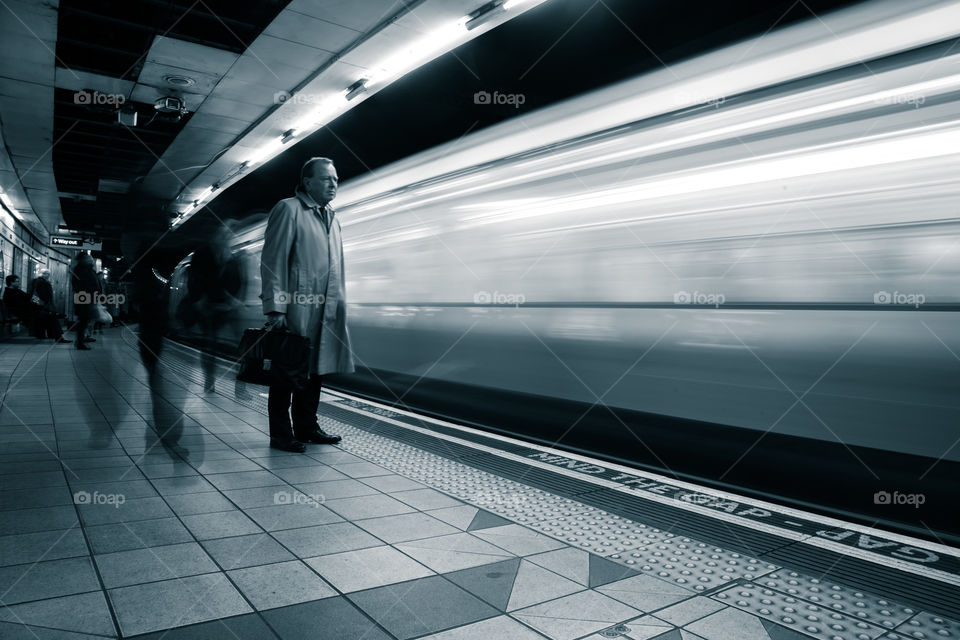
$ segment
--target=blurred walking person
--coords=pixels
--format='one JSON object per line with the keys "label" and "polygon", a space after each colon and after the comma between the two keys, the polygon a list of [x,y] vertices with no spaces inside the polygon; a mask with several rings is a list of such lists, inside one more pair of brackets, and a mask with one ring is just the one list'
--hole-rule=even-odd
{"label": "blurred walking person", "polygon": [[40,306],[36,313],[35,318],[37,337],[42,338],[53,338],[56,343],[68,343],[63,337],[63,332],[56,315],[53,290],[50,280],[50,270],[45,268],[40,271],[38,276],[31,285],[32,293],[40,302]]}
{"label": "blurred walking person", "polygon": [[307,386],[301,390],[270,386],[268,404],[271,447],[294,452],[305,452],[304,443],[334,444],[341,440],[340,436],[326,433],[318,424],[317,415],[323,375],[354,372],[354,363],[346,321],[345,278],[340,224],[329,204],[337,195],[338,177],[333,161],[327,158],[314,157],[308,160],[301,169],[300,181],[294,196],[280,201],[271,210],[265,232],[261,261],[262,303],[270,327],[275,330],[287,329],[311,340],[310,376]]}
{"label": "blurred walking person", "polygon": [[94,303],[101,293],[99,282],[97,278],[92,257],[87,252],[80,252],[77,257],[76,263],[71,275],[74,303],[74,308],[77,321],[74,327],[76,334],[75,348],[82,350],[91,349],[85,342],[90,341],[85,336],[88,326],[94,319],[95,308]]}
{"label": "blurred walking person", "polygon": [[215,391],[215,358],[212,351],[220,330],[227,322],[229,318],[242,304],[239,298],[243,288],[243,268],[240,256],[233,253],[232,248],[234,240],[233,221],[227,221],[220,226],[210,240],[194,252],[188,272],[188,287],[187,302],[192,308],[193,314],[200,326],[207,347],[201,351],[205,383],[204,389],[207,393]]}
{"label": "blurred walking person", "polygon": [[[98,302],[98,308],[95,309],[93,326],[91,330],[91,334],[103,334],[103,327],[105,323],[106,312],[101,315],[101,310],[106,311],[104,305]],[[107,294],[107,281],[105,272],[102,270],[96,274],[100,293]]]}

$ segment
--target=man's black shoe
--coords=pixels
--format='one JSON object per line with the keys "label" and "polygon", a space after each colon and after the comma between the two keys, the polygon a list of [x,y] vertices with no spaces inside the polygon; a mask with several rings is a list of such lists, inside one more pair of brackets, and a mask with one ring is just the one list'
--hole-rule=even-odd
{"label": "man's black shoe", "polygon": [[81,350],[91,350],[91,347],[90,347],[85,344],[81,343],[77,343],[75,346],[76,349]]}
{"label": "man's black shoe", "polygon": [[302,442],[308,443],[325,444],[337,444],[342,440],[342,436],[327,433],[321,429],[317,428],[316,430],[305,434],[298,434],[297,439]]}
{"label": "man's black shoe", "polygon": [[270,438],[270,448],[297,453],[304,453],[306,449],[305,445],[301,442],[297,440],[283,440],[276,438]]}
{"label": "man's black shoe", "polygon": [[95,338],[87,337],[82,340],[85,342],[96,342],[96,340]]}

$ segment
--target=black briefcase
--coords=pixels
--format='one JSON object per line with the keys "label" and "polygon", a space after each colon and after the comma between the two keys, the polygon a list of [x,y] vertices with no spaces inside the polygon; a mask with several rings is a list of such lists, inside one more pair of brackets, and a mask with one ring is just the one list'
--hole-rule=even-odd
{"label": "black briefcase", "polygon": [[310,339],[285,330],[247,329],[243,334],[239,348],[240,355],[237,379],[244,382],[267,386],[275,386],[293,389],[303,389],[309,378]]}

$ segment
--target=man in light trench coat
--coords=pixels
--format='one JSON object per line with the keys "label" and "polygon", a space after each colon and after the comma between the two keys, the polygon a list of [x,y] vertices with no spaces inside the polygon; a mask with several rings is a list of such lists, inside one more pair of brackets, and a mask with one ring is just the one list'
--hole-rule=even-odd
{"label": "man in light trench coat", "polygon": [[334,164],[330,159],[314,157],[303,165],[299,184],[294,197],[279,201],[269,214],[261,259],[262,303],[270,327],[277,329],[284,327],[311,340],[309,383],[302,391],[270,386],[268,404],[271,447],[294,452],[305,452],[304,443],[333,444],[341,440],[341,436],[325,433],[318,423],[317,413],[323,375],[354,372],[354,364],[346,322],[345,283],[340,223],[329,203],[336,197],[338,178]]}

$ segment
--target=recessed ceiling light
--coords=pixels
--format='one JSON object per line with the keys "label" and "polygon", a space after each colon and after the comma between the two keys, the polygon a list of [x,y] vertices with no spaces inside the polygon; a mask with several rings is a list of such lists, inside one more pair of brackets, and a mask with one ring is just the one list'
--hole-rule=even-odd
{"label": "recessed ceiling light", "polygon": [[163,79],[169,84],[174,86],[183,87],[194,85],[196,80],[187,76],[177,75],[165,75]]}

